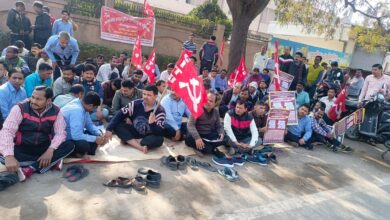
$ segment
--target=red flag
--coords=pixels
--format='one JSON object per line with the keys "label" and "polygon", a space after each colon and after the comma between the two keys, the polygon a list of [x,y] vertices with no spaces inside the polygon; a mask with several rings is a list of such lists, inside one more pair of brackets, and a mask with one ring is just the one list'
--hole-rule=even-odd
{"label": "red flag", "polygon": [[146,0],[144,2],[144,15],[147,17],[154,17],[154,12],[152,8]]}
{"label": "red flag", "polygon": [[138,33],[133,49],[132,53],[131,62],[136,68],[137,69],[142,69],[142,54],[141,41],[141,37],[140,33]]}
{"label": "red flag", "polygon": [[347,91],[345,87],[341,92],[336,99],[336,100],[332,106],[329,110],[328,114],[328,118],[334,122],[341,118],[341,113],[347,111],[346,107],[346,103]]}
{"label": "red flag", "polygon": [[195,66],[190,58],[191,54],[188,50],[183,50],[183,51],[174,68],[171,73],[168,80],[168,84],[173,91],[177,93],[178,96],[182,98],[182,99],[189,109],[192,115],[196,118],[203,114],[203,106],[207,101],[207,97],[205,89],[203,84],[203,80],[199,77]]}
{"label": "red flag", "polygon": [[155,54],[155,50],[154,48],[152,52],[149,57],[149,58],[145,64],[144,69],[143,71],[148,75],[149,79],[149,83],[152,84],[155,82],[155,69],[156,59]]}
{"label": "red flag", "polygon": [[247,77],[248,73],[247,68],[245,63],[245,59],[243,55],[242,56],[239,65],[235,70],[230,76],[230,78],[228,82],[229,88],[232,88],[236,82],[241,82]]}
{"label": "red flag", "polygon": [[219,58],[219,66],[222,67],[223,65],[223,58],[224,52],[225,40],[223,39],[221,44]]}
{"label": "red flag", "polygon": [[278,41],[275,41],[275,49],[274,54],[275,70],[275,74],[273,80],[274,86],[275,84],[275,89],[276,91],[280,91],[280,68],[279,64],[278,49]]}

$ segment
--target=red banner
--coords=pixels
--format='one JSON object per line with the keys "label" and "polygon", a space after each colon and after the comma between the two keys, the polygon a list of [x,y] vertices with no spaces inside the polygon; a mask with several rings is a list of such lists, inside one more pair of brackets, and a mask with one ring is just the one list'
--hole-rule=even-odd
{"label": "red banner", "polygon": [[191,112],[192,115],[196,118],[203,114],[203,106],[207,101],[207,97],[205,89],[203,84],[203,80],[198,76],[198,73],[194,64],[191,60],[190,57],[192,53],[184,49],[174,68],[171,73],[168,80],[168,84],[173,91],[180,96]]}
{"label": "red banner", "polygon": [[297,125],[298,123],[298,119],[296,107],[296,100],[295,91],[281,91],[279,92],[270,92],[269,97],[269,105],[271,109],[285,109],[289,110],[288,126],[289,125]]}
{"label": "red banner", "polygon": [[263,144],[270,144],[283,143],[284,141],[284,137],[290,112],[289,110],[281,109],[270,109],[267,120],[267,130],[264,135]]}
{"label": "red banner", "polygon": [[149,57],[149,58],[146,63],[144,67],[144,73],[148,75],[149,80],[149,84],[153,84],[155,81],[155,69],[156,59],[155,54],[155,50],[154,48],[152,52]]}
{"label": "red banner", "polygon": [[143,18],[130,16],[117,10],[104,6],[103,6],[101,10],[101,18],[100,22],[101,30],[101,38],[106,40],[119,42],[131,44],[135,43],[137,37],[138,31],[142,31],[142,38],[141,43],[143,46],[147,46],[152,47],[154,43],[155,27],[155,19],[151,17],[147,18]]}
{"label": "red banner", "polygon": [[232,88],[236,82],[241,82],[247,77],[248,73],[247,68],[245,63],[245,59],[243,55],[242,56],[239,65],[235,70],[230,76],[230,78],[228,82],[229,88]]}
{"label": "red banner", "polygon": [[134,45],[132,53],[131,62],[136,68],[137,69],[142,69],[142,49],[141,44],[140,35],[141,34],[137,35],[137,38]]}
{"label": "red banner", "polygon": [[[294,78],[294,76],[284,72],[280,71],[279,75],[279,91],[284,91],[288,91],[291,85]],[[278,91],[276,88],[276,84],[275,84],[278,80],[274,78],[277,78],[275,77],[274,77],[271,84],[270,83],[269,91]]]}
{"label": "red banner", "polygon": [[147,17],[154,17],[154,12],[152,8],[147,2],[146,0],[144,2],[144,15]]}

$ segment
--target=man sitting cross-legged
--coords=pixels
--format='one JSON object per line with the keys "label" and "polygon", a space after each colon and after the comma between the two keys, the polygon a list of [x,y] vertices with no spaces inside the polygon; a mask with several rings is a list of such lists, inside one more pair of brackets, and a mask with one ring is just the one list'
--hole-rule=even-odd
{"label": "man sitting cross-legged", "polygon": [[190,147],[191,147],[204,154],[213,154],[218,157],[224,156],[224,154],[219,151],[217,147],[224,144],[224,132],[223,127],[221,123],[218,109],[217,109],[215,104],[219,102],[219,97],[211,92],[207,94],[208,102],[204,106],[204,113],[200,117],[196,119],[192,116],[190,116],[187,125],[188,132],[185,140],[185,144]]}
{"label": "man sitting cross-legged", "polygon": [[75,149],[73,155],[79,158],[83,157],[87,159],[88,158],[87,154],[90,155],[94,155],[98,145],[102,145],[105,144],[105,139],[102,132],[94,125],[89,114],[101,104],[99,95],[96,92],[90,91],[82,99],[76,99],[72,101],[63,107],[62,110],[66,123],[67,141],[71,141],[75,145]]}
{"label": "man sitting cross-legged", "polygon": [[161,102],[161,106],[165,109],[166,119],[164,127],[164,136],[173,140],[174,141],[181,141],[187,132],[187,123],[182,122],[184,116],[189,117],[191,113],[186,105],[180,97],[173,91],[171,93],[163,98]]}
{"label": "man sitting cross-legged", "polygon": [[44,173],[57,164],[56,168],[61,168],[62,159],[71,153],[75,147],[70,143],[64,142],[66,137],[66,125],[62,114],[59,108],[51,104],[53,93],[52,89],[45,86],[38,86],[35,89],[30,100],[20,103],[12,108],[10,113],[6,120],[0,133],[0,139],[2,140],[0,144],[0,162],[5,165],[9,174],[0,174],[0,190],[10,185],[9,178],[17,179],[16,174],[19,171],[19,180],[21,181],[30,176],[35,172]]}
{"label": "man sitting cross-legged", "polygon": [[124,107],[115,115],[108,126],[104,137],[109,141],[112,137],[112,132],[114,131],[122,141],[139,150],[145,153],[150,149],[156,148],[161,146],[164,140],[163,136],[163,132],[165,120],[165,112],[162,106],[158,106],[156,101],[158,92],[157,87],[153,85],[147,85],[143,91],[143,99],[135,100]]}
{"label": "man sitting cross-legged", "polygon": [[320,107],[315,110],[314,109],[314,114],[313,116],[309,116],[311,120],[311,124],[313,132],[312,136],[310,140],[312,142],[319,142],[327,144],[328,148],[335,152],[339,151],[346,152],[351,152],[352,150],[351,148],[341,144],[334,136],[333,130],[332,126],[328,125],[323,119],[324,114],[325,110],[323,107]]}
{"label": "man sitting cross-legged", "polygon": [[313,148],[312,144],[310,143],[310,139],[312,135],[312,130],[311,121],[308,115],[309,114],[309,110],[310,108],[308,104],[303,104],[298,110],[298,125],[294,125],[288,126],[287,133],[285,137],[286,142],[287,141],[291,141],[298,144],[300,146],[304,147],[309,150],[312,150]]}
{"label": "man sitting cross-legged", "polygon": [[240,99],[236,104],[235,109],[228,111],[224,118],[224,129],[226,133],[226,144],[230,147],[229,152],[230,155],[234,155],[236,152],[245,153],[251,153],[252,149],[258,146],[262,143],[259,137],[258,128],[257,130],[256,124],[251,114],[248,113],[248,107],[246,102]]}

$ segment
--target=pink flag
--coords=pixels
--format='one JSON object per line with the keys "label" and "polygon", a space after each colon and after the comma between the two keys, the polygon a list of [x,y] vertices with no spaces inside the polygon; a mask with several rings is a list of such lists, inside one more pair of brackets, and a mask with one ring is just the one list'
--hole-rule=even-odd
{"label": "pink flag", "polygon": [[144,2],[144,15],[147,17],[154,17],[154,12],[152,8],[146,0]]}

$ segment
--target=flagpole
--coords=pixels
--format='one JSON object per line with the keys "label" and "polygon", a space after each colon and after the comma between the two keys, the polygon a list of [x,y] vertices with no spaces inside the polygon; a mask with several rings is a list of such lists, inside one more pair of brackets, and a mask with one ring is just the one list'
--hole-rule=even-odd
{"label": "flagpole", "polygon": [[168,86],[166,86],[165,89],[164,89],[160,99],[159,99],[155,109],[154,109],[153,113],[154,115],[157,109],[160,105],[161,101],[165,95],[168,88]]}

